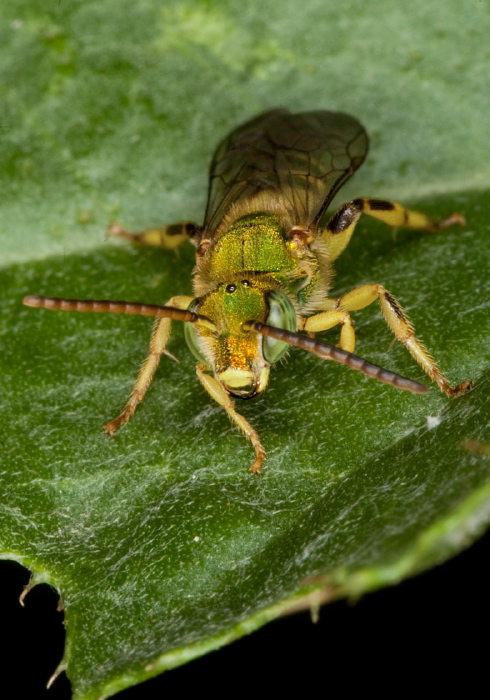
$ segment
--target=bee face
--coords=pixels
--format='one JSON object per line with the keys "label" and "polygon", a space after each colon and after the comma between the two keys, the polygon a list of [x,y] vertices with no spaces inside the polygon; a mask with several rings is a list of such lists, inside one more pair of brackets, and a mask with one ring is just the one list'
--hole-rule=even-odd
{"label": "bee face", "polygon": [[223,385],[230,394],[242,398],[251,398],[265,389],[268,381],[270,365],[284,353],[287,348],[286,344],[279,341],[269,339],[243,329],[243,325],[249,320],[258,320],[264,323],[274,322],[277,326],[291,330],[296,329],[296,316],[293,306],[284,293],[271,287],[270,281],[245,278],[231,283],[219,285],[217,289],[203,298],[194,300],[189,309],[211,319],[217,329],[215,333],[205,328],[187,324],[185,328],[187,341],[191,350],[198,359],[213,370],[215,376]]}

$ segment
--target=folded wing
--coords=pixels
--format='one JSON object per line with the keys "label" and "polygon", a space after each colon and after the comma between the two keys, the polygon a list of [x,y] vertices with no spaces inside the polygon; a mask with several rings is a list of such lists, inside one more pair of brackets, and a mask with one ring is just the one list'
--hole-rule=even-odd
{"label": "folded wing", "polygon": [[212,235],[232,206],[247,198],[253,198],[262,193],[278,200],[287,210],[294,226],[306,226],[318,223],[338,190],[363,162],[368,150],[368,137],[362,125],[353,117],[339,112],[317,111],[294,114],[279,109],[266,112],[236,129],[220,144],[214,156],[210,171],[210,187],[204,225],[208,235]]}

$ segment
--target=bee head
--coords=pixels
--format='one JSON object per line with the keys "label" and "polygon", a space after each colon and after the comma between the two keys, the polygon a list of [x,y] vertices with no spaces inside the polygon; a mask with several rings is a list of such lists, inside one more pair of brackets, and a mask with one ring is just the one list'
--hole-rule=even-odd
{"label": "bee head", "polygon": [[251,319],[289,330],[296,330],[296,313],[288,297],[272,285],[270,278],[264,279],[250,275],[234,281],[219,284],[213,292],[193,301],[189,309],[210,319],[216,325],[216,332],[191,324],[185,324],[186,340],[191,350],[198,360],[214,371],[215,378],[219,380],[231,395],[246,399],[261,393],[267,386],[270,368],[286,351],[288,347],[285,343],[243,329],[243,325]]}

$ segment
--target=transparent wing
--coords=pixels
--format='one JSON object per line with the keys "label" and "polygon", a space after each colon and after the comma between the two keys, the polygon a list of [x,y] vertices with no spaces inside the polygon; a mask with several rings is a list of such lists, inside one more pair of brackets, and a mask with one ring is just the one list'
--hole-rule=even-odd
{"label": "transparent wing", "polygon": [[288,212],[294,225],[305,226],[318,223],[337,191],[362,163],[368,151],[368,139],[365,130],[357,120],[344,113],[321,111],[292,114],[284,110],[271,110],[237,128],[219,145],[212,162],[210,172],[210,187],[204,225],[209,235],[214,232],[233,204],[263,193],[281,202]]}

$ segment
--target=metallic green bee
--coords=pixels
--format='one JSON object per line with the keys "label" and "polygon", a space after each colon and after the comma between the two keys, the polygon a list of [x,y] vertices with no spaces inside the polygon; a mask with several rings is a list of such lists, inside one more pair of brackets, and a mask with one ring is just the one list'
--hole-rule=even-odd
{"label": "metallic green bee", "polygon": [[[123,412],[103,428],[111,435],[127,422],[144,396],[169,341],[171,319],[185,322],[186,341],[198,361],[196,374],[204,387],[252,443],[256,454],[250,471],[259,473],[266,454],[256,430],[236,411],[232,396],[247,400],[266,390],[270,369],[292,345],[324,358],[331,359],[398,388],[417,393],[427,393],[427,387],[372,364],[354,355],[355,335],[350,313],[379,300],[387,324],[424,370],[447,396],[459,396],[471,388],[468,380],[452,388],[423,344],[415,336],[411,323],[395,298],[380,284],[365,284],[337,298],[329,298],[333,262],[346,247],[362,212],[393,226],[434,231],[465,221],[458,213],[438,222],[389,200],[358,198],[342,206],[325,222],[326,210],[337,191],[365,160],[369,142],[362,124],[347,114],[323,111],[292,114],[284,110],[270,110],[233,131],[219,146],[211,164],[209,197],[203,226],[184,223],[131,235],[115,224],[109,231],[138,243],[174,247],[188,236],[197,248],[193,296],[175,296],[163,306],[107,301],[84,301],[32,296],[24,298],[25,305],[53,309],[147,315],[157,317],[151,339],[149,353]],[[341,325],[339,348],[315,340],[313,334]]]}

